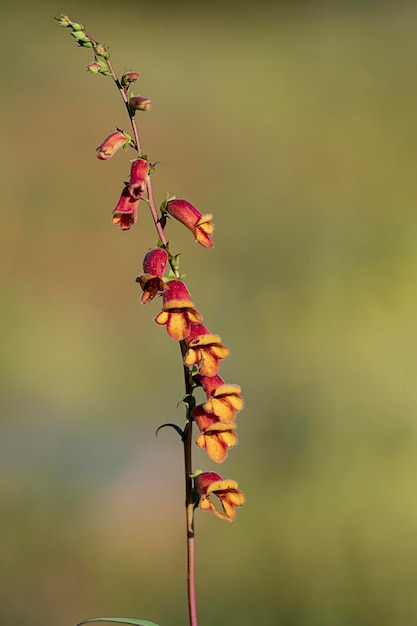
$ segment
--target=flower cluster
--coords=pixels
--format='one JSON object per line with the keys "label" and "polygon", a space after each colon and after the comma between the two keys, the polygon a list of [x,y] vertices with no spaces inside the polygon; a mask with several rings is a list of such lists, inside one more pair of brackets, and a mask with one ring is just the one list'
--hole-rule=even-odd
{"label": "flower cluster", "polygon": [[[190,408],[189,419],[197,425],[199,432],[196,441],[197,446],[204,449],[211,460],[220,464],[226,459],[229,449],[237,444],[237,439],[235,418],[244,406],[240,385],[226,383],[219,375],[220,361],[229,355],[229,348],[222,343],[221,337],[211,332],[202,322],[202,316],[195,307],[185,283],[178,278],[163,278],[169,259],[166,248],[154,248],[146,254],[143,264],[143,274],[135,279],[142,287],[143,293],[141,299],[142,303],[150,302],[159,293],[162,297],[163,308],[154,319],[157,324],[166,327],[169,336],[176,341],[183,342],[183,362],[185,367],[189,369],[194,387],[201,387],[207,396],[204,402]],[[225,481],[217,474],[210,472],[204,472],[195,478],[195,487],[200,497],[199,505],[202,510],[212,510],[218,517],[232,521],[235,516],[235,508],[244,504],[244,495],[237,488],[237,483],[229,480]],[[191,227],[191,214],[194,218],[197,210],[184,200],[180,200],[176,207],[180,207],[187,217],[182,214],[181,222],[190,228],[196,236],[195,226]],[[210,499],[210,494],[218,496],[224,513],[219,512]],[[179,213],[172,211],[172,204],[170,200],[166,206],[169,213],[177,217]]]}

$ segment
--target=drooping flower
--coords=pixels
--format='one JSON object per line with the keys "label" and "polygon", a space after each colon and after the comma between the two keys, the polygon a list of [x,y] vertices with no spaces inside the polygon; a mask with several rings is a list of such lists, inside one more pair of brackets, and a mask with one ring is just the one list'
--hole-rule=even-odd
{"label": "drooping flower", "polygon": [[146,182],[149,170],[149,163],[145,159],[139,158],[132,162],[130,174],[130,178],[128,186],[128,190],[130,194],[134,199],[138,199],[142,198],[146,190]]}
{"label": "drooping flower", "polygon": [[190,334],[191,324],[202,321],[202,317],[199,312],[195,309],[186,286],[182,280],[174,279],[166,283],[167,288],[163,293],[163,309],[155,318],[155,323],[166,326],[168,334],[175,340],[180,341],[186,338]]}
{"label": "drooping flower", "polygon": [[139,203],[139,199],[134,199],[130,194],[127,187],[124,187],[118,203],[113,211],[112,224],[118,224],[121,230],[129,230],[136,223],[137,217],[137,208]]}
{"label": "drooping flower", "polygon": [[153,300],[158,293],[164,291],[166,288],[166,284],[162,279],[168,260],[168,254],[164,248],[154,248],[145,255],[143,263],[143,269],[145,273],[137,277],[136,280],[140,285],[143,291],[141,302],[145,304]]}
{"label": "drooping flower", "polygon": [[[211,510],[218,518],[228,521],[234,521],[236,513],[236,508],[244,505],[245,499],[244,493],[238,489],[238,482],[229,479],[225,480],[215,472],[203,472],[195,478],[195,486],[200,496],[199,507],[202,510]],[[219,498],[223,513],[218,510],[209,497],[214,494]]]}
{"label": "drooping flower", "polygon": [[237,443],[238,438],[235,432],[236,424],[222,422],[215,416],[206,412],[201,404],[192,409],[191,416],[199,427],[200,433],[196,440],[196,445],[201,448],[205,448],[208,455],[214,462],[221,463],[226,459],[229,448],[234,447]]}
{"label": "drooping flower", "polygon": [[233,384],[226,384],[222,378],[217,375],[209,377],[197,375],[195,378],[202,386],[207,395],[207,401],[203,406],[206,411],[213,414],[219,418],[221,422],[229,423],[233,421],[236,414],[244,407],[244,402],[241,393],[241,389],[239,385]]}
{"label": "drooping flower", "polygon": [[206,376],[212,376],[218,373],[219,367],[219,361],[229,355],[229,349],[221,343],[221,339],[218,335],[214,335],[201,323],[198,324],[192,324],[190,334],[187,338],[188,350],[184,357],[184,364],[190,367],[198,365],[200,374]]}
{"label": "drooping flower", "polygon": [[210,214],[204,215],[199,211],[190,203],[183,199],[174,199],[168,201],[166,205],[166,211],[172,216],[182,223],[193,232],[196,241],[206,248],[212,248],[213,244],[211,240],[211,236],[213,232],[214,227],[211,221],[213,216]]}
{"label": "drooping flower", "polygon": [[[107,160],[111,158],[118,150],[126,144],[129,140],[123,132],[117,130],[109,134],[100,145],[96,148],[96,155],[98,159],[103,160]],[[99,63],[98,61],[95,63]]]}

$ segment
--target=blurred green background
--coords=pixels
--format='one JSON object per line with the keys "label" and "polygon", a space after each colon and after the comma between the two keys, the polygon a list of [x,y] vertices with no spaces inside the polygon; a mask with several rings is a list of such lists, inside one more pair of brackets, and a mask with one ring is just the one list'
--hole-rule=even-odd
{"label": "blurred green background", "polygon": [[183,422],[183,410],[175,407],[183,386],[178,347],[152,320],[160,303],[139,307],[139,288],[134,282],[146,250],[157,241],[145,204],[134,230],[122,234],[109,220],[128,172],[130,155],[120,154],[107,163],[95,159],[95,148],[115,126],[129,129],[123,107],[111,80],[84,72],[91,56],[51,19],[62,11],[84,24],[96,38],[110,45],[115,68],[141,71],[138,91],[154,100],[152,112],[138,116],[145,151],[159,164],[153,179],[158,203],[168,191],[215,215],[215,247],[211,252],[195,245],[189,232],[171,221],[168,232],[174,250],[182,253],[182,264],[192,296],[207,325],[232,349],[220,372],[227,381],[241,384],[247,407],[238,417],[240,443],[218,469],[197,449],[194,464],[238,480],[248,499],[233,525],[205,513],[197,514],[198,596],[201,625],[392,626],[417,623],[417,432],[416,415],[417,219],[416,215],[417,5],[412,2],[163,3],[21,2],[2,3],[2,150],[2,270],[0,486],[0,625],[67,626],[97,615],[131,615],[173,626],[186,624],[182,452],[174,431],[154,432],[162,421]]}

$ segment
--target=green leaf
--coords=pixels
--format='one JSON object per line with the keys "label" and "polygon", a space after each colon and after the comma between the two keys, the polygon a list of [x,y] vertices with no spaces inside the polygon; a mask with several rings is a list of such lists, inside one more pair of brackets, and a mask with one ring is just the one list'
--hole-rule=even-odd
{"label": "green leaf", "polygon": [[81,622],[76,626],[81,626],[87,624],[95,622],[107,622],[127,624],[133,626],[159,626],[156,623],[145,620],[138,619],[132,618],[123,618],[117,617],[111,618],[106,617],[102,618],[92,618]]}
{"label": "green leaf", "polygon": [[173,423],[166,423],[159,426],[155,434],[158,435],[158,433],[162,428],[169,427],[174,429],[179,435],[182,439],[183,434],[184,434],[182,429],[177,425]]}

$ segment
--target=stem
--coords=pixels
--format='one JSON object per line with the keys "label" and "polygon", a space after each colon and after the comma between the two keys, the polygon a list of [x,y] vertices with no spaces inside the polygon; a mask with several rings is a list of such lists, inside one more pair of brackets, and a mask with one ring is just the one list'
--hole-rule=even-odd
{"label": "stem", "polygon": [[[188,421],[184,429],[183,439],[184,453],[185,492],[186,526],[187,548],[187,583],[188,599],[189,621],[190,626],[198,626],[195,585],[195,543],[194,520],[193,483],[191,476],[192,472],[192,419],[187,414]],[[184,365],[184,373],[185,389],[186,395],[192,395],[192,387],[190,370]],[[183,358],[187,350],[187,345],[185,340],[180,342],[181,354]]]}

